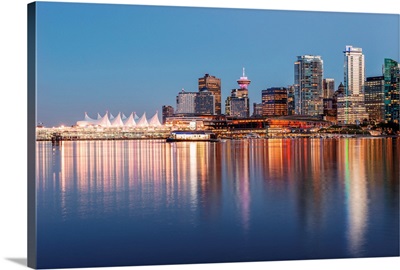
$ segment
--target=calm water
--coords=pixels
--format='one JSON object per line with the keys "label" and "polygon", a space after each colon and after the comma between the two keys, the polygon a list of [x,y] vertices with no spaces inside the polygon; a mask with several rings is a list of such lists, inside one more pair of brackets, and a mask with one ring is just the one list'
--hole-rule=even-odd
{"label": "calm water", "polygon": [[65,142],[54,148],[49,142],[37,142],[38,267],[43,268],[219,262],[385,256],[399,256],[399,181],[400,139],[281,139],[238,141],[219,143],[198,142],[166,143],[162,141],[95,141]]}

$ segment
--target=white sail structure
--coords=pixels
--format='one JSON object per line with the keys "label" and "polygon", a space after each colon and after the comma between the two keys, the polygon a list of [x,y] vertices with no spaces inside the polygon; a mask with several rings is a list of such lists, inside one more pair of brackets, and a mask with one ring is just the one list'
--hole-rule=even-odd
{"label": "white sail structure", "polygon": [[[153,128],[163,126],[159,120],[158,115],[158,111],[148,120],[146,117],[146,112],[139,118],[134,111],[127,118],[123,113],[119,112],[117,116],[115,117],[107,111],[102,117],[98,112],[97,115],[97,119],[91,118],[85,111],[84,119],[76,122],[76,125],[80,127],[92,126],[111,127],[138,127],[145,128],[149,127]],[[109,115],[114,118],[110,120]]]}
{"label": "white sail structure", "polygon": [[85,114],[84,121],[88,121],[89,122],[94,121],[94,119],[90,118],[87,113],[86,111]]}
{"label": "white sail structure", "polygon": [[89,126],[90,125],[94,125],[96,120],[93,119],[89,117],[87,113],[85,112],[84,120],[79,121],[78,120],[76,124],[81,127]]}
{"label": "white sail structure", "polygon": [[150,125],[148,126],[154,127],[158,127],[162,126],[162,125],[159,120],[158,117],[158,111],[156,111],[155,115],[150,119],[148,123]]}
{"label": "white sail structure", "polygon": [[109,120],[113,120],[115,118],[112,114],[111,112],[110,115]]}
{"label": "white sail structure", "polygon": [[106,113],[101,119],[97,120],[97,125],[99,125],[103,127],[110,127],[111,125],[111,123],[108,117],[108,113]]}
{"label": "white sail structure", "polygon": [[121,118],[121,113],[117,113],[119,114],[111,121],[111,126],[114,127],[123,127],[124,125],[124,124]]}
{"label": "white sail structure", "polygon": [[146,113],[144,112],[142,116],[141,116],[137,122],[137,126],[140,127],[148,127],[149,125],[146,118]]}
{"label": "white sail structure", "polygon": [[136,122],[135,122],[133,113],[131,113],[129,117],[127,119],[123,120],[124,126],[127,127],[134,127],[136,126]]}

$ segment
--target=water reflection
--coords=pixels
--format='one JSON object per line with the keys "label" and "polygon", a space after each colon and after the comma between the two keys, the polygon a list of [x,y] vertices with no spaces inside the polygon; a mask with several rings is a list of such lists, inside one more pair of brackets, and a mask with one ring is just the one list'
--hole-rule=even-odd
{"label": "water reflection", "polygon": [[[216,248],[230,254],[240,251],[245,258],[264,259],[276,259],[277,253],[284,254],[283,259],[373,256],[398,253],[398,246],[393,239],[398,238],[399,182],[399,139],[346,139],[336,140],[306,139],[272,139],[268,140],[229,141],[222,143],[193,142],[179,143],[166,143],[162,141],[143,140],[131,141],[88,141],[66,142],[54,147],[48,142],[37,142],[36,167],[39,226],[50,226],[72,221],[88,220],[100,225],[103,220],[128,219],[136,225],[146,227],[150,222],[155,230],[168,230],[168,234],[178,237],[180,231],[193,232],[189,239],[196,239],[198,244],[212,240]],[[258,252],[243,250],[242,246],[257,247]],[[135,234],[133,229],[126,233]],[[183,241],[182,247],[188,243]]]}

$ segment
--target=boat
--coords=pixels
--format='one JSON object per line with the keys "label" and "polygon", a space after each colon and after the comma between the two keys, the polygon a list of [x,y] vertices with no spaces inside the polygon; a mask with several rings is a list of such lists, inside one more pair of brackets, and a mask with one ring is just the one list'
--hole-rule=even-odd
{"label": "boat", "polygon": [[210,131],[204,131],[196,130],[194,131],[171,131],[171,132],[170,136],[166,139],[166,142],[172,142],[191,141],[201,141],[218,142],[221,140],[217,138],[216,134]]}

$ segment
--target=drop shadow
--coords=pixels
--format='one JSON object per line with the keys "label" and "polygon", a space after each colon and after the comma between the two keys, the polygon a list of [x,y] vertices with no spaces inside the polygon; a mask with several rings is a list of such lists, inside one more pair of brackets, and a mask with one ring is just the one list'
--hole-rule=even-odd
{"label": "drop shadow", "polygon": [[23,266],[27,266],[27,258],[4,258],[7,260]]}

